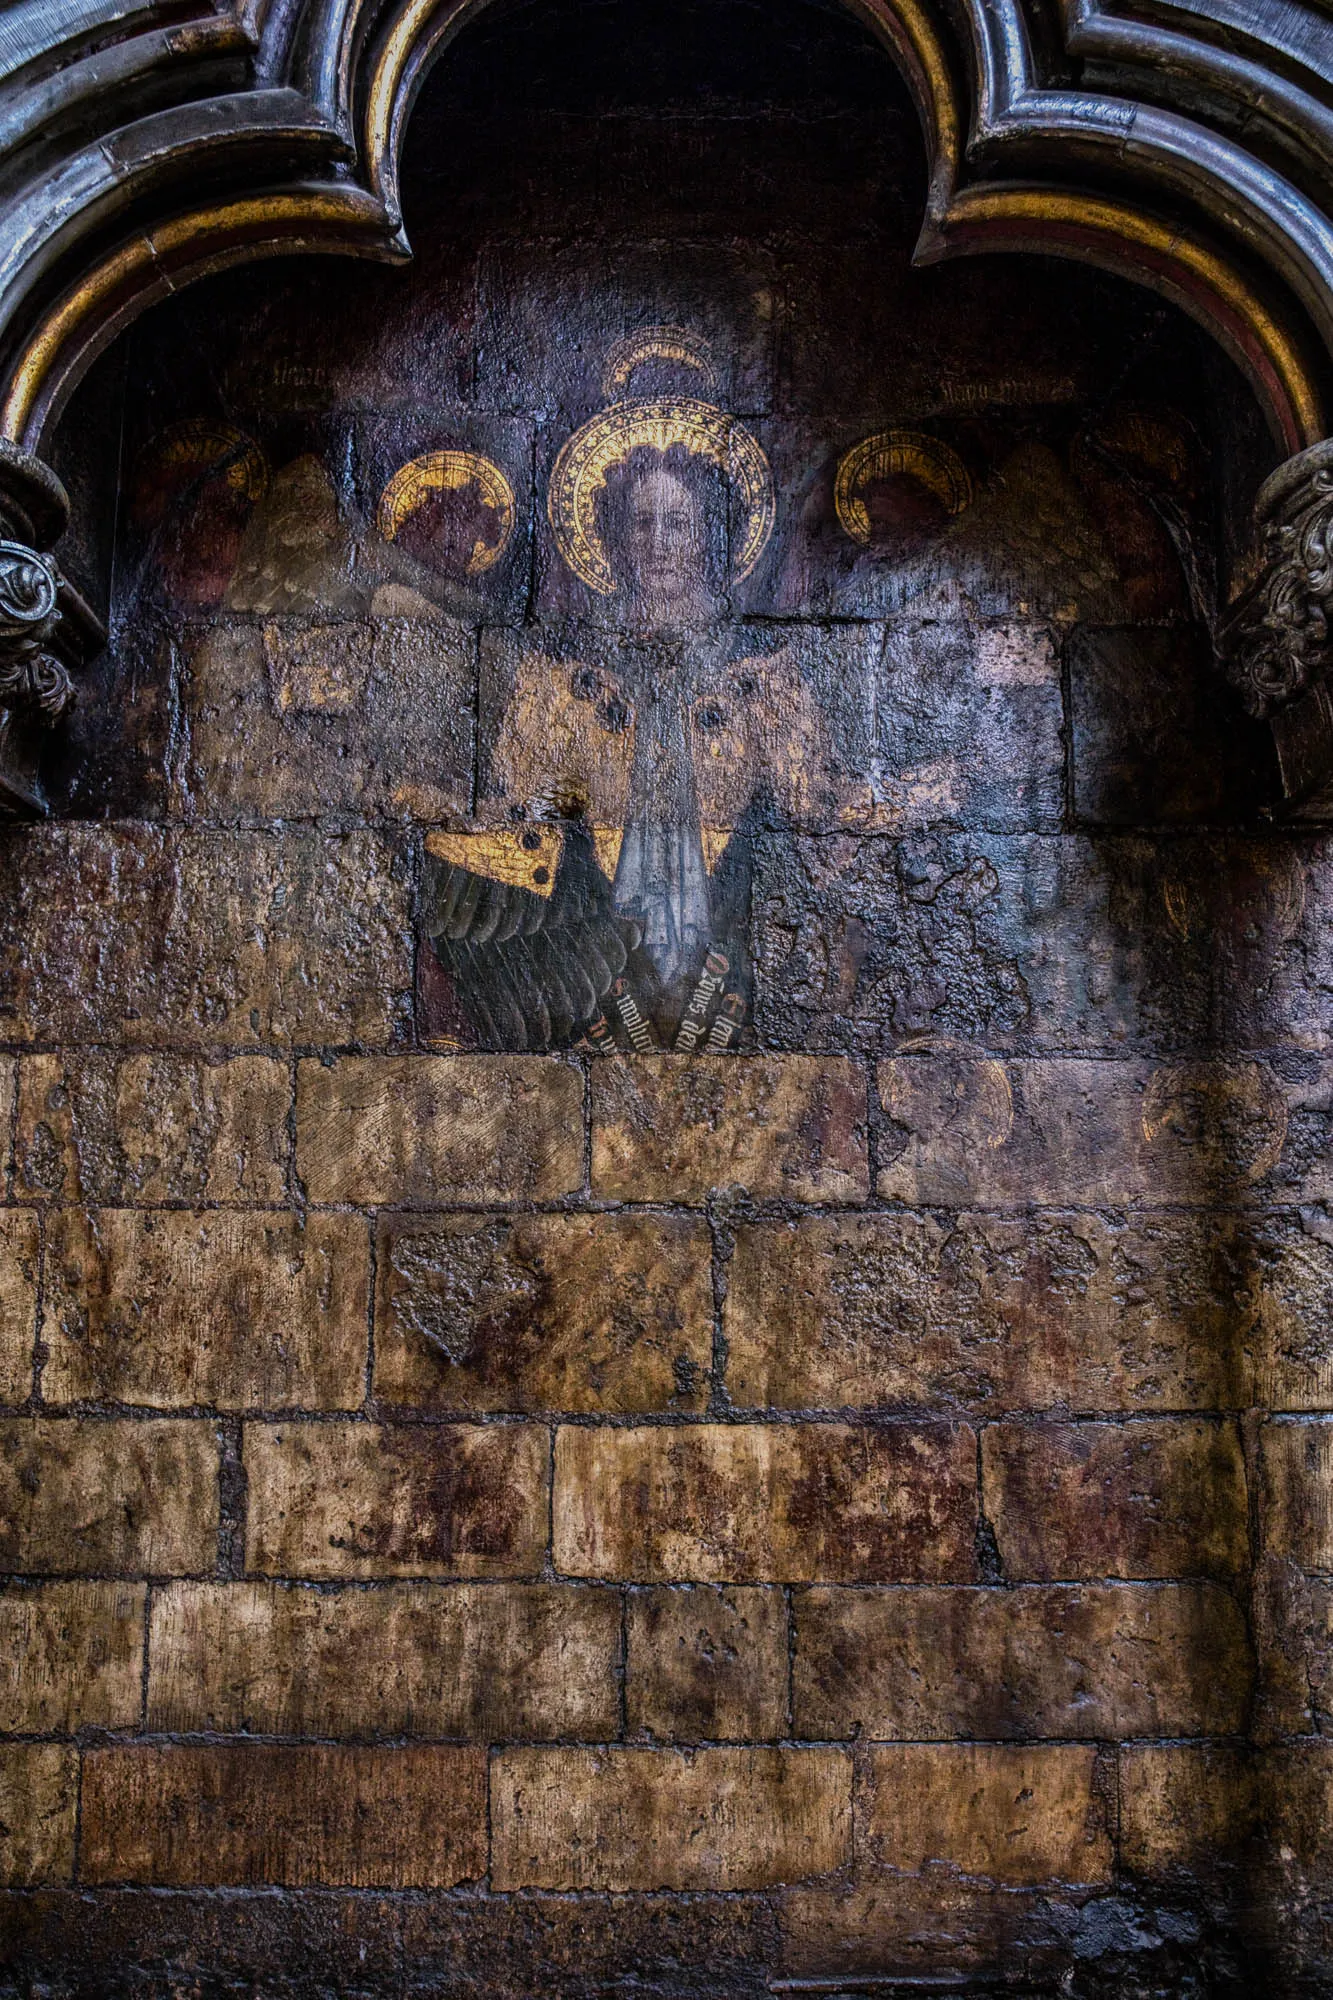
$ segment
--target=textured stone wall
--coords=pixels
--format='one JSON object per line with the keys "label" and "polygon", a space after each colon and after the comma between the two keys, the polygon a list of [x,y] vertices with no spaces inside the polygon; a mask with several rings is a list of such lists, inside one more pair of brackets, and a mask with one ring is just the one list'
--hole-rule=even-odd
{"label": "textured stone wall", "polygon": [[[1321,830],[1268,826],[1266,752],[1213,674],[1199,626],[1214,561],[1225,580],[1264,451],[1238,383],[1174,314],[1096,275],[1033,263],[911,274],[921,166],[902,87],[834,10],[591,8],[521,13],[459,48],[417,116],[406,184],[419,264],[408,274],[260,268],[173,303],[103,366],[62,445],[77,491],[120,490],[112,650],[83,694],[52,823],[0,842],[0,1994],[735,1995],[951,1978],[967,1989],[1145,1996],[1326,1991],[1330,1718],[1333,864]],[[754,981],[742,1048],[727,1057],[452,1047],[422,1016],[423,880],[440,841],[488,840],[487,763],[517,659],[590,616],[561,568],[543,501],[556,450],[599,403],[607,346],[650,321],[705,329],[724,406],[762,439],[779,493],[774,545],[733,615],[791,656],[829,728],[846,794],[820,811],[757,814],[747,928]],[[517,522],[504,561],[482,577],[385,570],[374,503],[396,465],[449,442],[491,455],[514,480]],[[850,443],[891,423],[948,443],[976,489],[956,531],[904,529],[867,561],[838,530],[832,471]],[[262,451],[283,503],[265,517],[224,454],[214,512],[197,514],[206,458],[147,506],[135,483],[174,426],[203,422]]]}

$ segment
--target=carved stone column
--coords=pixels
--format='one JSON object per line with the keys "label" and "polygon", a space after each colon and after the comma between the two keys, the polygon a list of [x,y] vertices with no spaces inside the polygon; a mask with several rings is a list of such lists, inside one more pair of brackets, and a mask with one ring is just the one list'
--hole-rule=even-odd
{"label": "carved stone column", "polygon": [[1228,673],[1250,712],[1272,724],[1286,800],[1293,809],[1321,813],[1333,807],[1333,502],[1333,440],[1326,440],[1285,461],[1263,484],[1256,500],[1255,517],[1262,568],[1233,608],[1221,633],[1221,649]]}

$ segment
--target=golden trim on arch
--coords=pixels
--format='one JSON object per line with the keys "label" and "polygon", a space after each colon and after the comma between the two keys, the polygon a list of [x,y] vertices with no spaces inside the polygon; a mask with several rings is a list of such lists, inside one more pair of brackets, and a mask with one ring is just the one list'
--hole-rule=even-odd
{"label": "golden trim on arch", "polygon": [[776,518],[776,500],[771,468],[763,451],[746,427],[714,405],[687,397],[665,397],[612,404],[569,437],[557,458],[548,489],[548,517],[563,560],[583,582],[603,596],[613,595],[618,586],[597,525],[597,508],[611,469],[625,463],[635,449],[649,449],[664,453],[676,446],[707,459],[735,483],[746,501],[746,526],[733,574],[738,581],[751,573],[769,541]]}
{"label": "golden trim on arch", "polygon": [[[58,302],[26,345],[11,376],[0,413],[0,437],[25,445],[45,412],[49,385],[59,372],[62,353],[79,329],[136,277],[153,273],[166,290],[170,285],[169,270],[162,268],[175,253],[270,225],[278,232],[274,247],[287,255],[301,248],[299,240],[284,233],[293,224],[321,229],[360,224],[372,232],[381,222],[377,204],[361,190],[304,189],[299,192],[250,197],[167,220],[138,235],[106,257]],[[253,241],[242,246],[254,256],[262,253]]]}
{"label": "golden trim on arch", "polygon": [[479,575],[494,566],[505,552],[514,530],[517,504],[511,484],[499,466],[479,453],[463,449],[442,449],[419,456],[401,467],[387,483],[379,502],[375,524],[384,539],[392,541],[411,514],[434,492],[457,492],[474,483],[480,487],[484,501],[498,517],[500,532],[495,544],[477,537],[466,565],[466,574]]}
{"label": "golden trim on arch", "polygon": [[1122,203],[1093,196],[1063,194],[1056,191],[976,188],[961,191],[950,204],[945,234],[971,222],[1000,225],[1013,222],[1076,227],[1149,252],[1195,278],[1248,329],[1286,400],[1293,451],[1320,440],[1326,433],[1322,403],[1296,342],[1240,274],[1220,255],[1177,230]]}
{"label": "golden trim on arch", "polygon": [[834,497],[837,518],[849,537],[865,547],[871,539],[870,516],[860,493],[872,481],[905,474],[915,478],[932,492],[952,516],[970,505],[973,495],[972,481],[957,453],[947,444],[922,432],[906,429],[891,429],[866,437],[844,454],[837,468]]}

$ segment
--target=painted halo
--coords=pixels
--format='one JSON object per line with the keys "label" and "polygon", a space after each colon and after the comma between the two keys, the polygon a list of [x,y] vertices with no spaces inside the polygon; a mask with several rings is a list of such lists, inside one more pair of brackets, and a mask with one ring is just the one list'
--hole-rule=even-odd
{"label": "painted halo", "polygon": [[834,495],[837,518],[847,534],[864,547],[871,539],[871,520],[862,495],[866,486],[874,481],[902,475],[914,478],[936,496],[950,515],[959,513],[970,504],[973,494],[972,482],[958,454],[941,441],[922,432],[892,428],[863,439],[843,456],[837,470]]}
{"label": "painted halo", "polygon": [[460,449],[443,449],[424,454],[401,467],[388,482],[379,502],[376,523],[379,532],[386,540],[393,541],[408,518],[436,492],[459,492],[476,483],[487,506],[495,513],[499,524],[499,535],[493,543],[477,537],[465,567],[467,575],[478,575],[492,568],[504,554],[512,535],[516,517],[515,494],[505,474],[493,461],[476,452]]}
{"label": "painted halo", "polygon": [[257,443],[232,425],[194,418],[172,426],[150,442],[142,456],[141,465],[161,475],[179,471],[216,471],[234,491],[253,503],[264,497],[270,478],[268,461]]}
{"label": "painted halo", "polygon": [[710,462],[732,481],[745,503],[745,528],[733,573],[738,581],[752,572],[772,535],[776,512],[774,483],[768,460],[750,431],[715,405],[685,396],[618,402],[596,415],[567,441],[555,463],[548,492],[548,515],[561,556],[573,573],[600,595],[613,595],[618,587],[597,524],[597,508],[611,470],[626,463],[633,451],[647,448],[663,453],[677,446]]}
{"label": "painted halo", "polygon": [[701,336],[684,327],[673,325],[657,325],[638,329],[617,341],[607,355],[602,378],[602,393],[609,402],[626,397],[634,373],[640,366],[655,360],[694,370],[700,375],[709,391],[716,393],[718,382],[709,345]]}

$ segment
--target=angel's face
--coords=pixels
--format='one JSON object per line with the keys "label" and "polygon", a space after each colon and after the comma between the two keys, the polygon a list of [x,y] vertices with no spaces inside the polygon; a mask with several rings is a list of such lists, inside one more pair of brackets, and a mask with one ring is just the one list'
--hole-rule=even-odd
{"label": "angel's face", "polygon": [[697,601],[705,587],[706,526],[700,501],[688,485],[664,466],[654,465],[637,473],[630,488],[625,551],[629,587],[636,600],[664,612]]}

